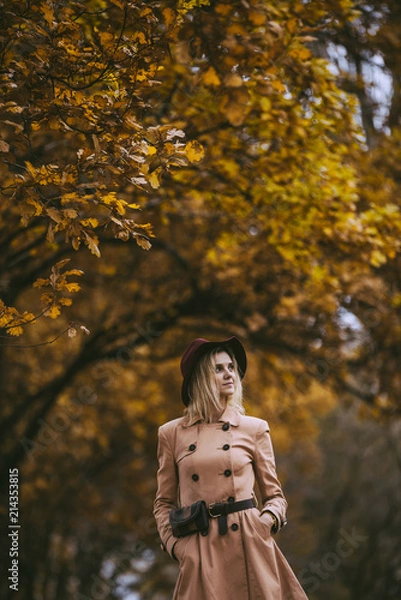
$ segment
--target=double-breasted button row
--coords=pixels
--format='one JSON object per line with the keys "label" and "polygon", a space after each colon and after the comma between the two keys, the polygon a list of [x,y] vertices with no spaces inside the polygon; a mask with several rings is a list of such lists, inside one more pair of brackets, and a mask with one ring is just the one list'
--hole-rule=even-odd
{"label": "double-breasted button row", "polygon": [[225,422],[222,426],[222,430],[224,431],[228,431],[230,426],[231,425],[227,422]]}
{"label": "double-breasted button row", "polygon": [[193,451],[196,449],[196,444],[192,443],[189,447],[188,449],[192,452]]}
{"label": "double-breasted button row", "polygon": [[[230,477],[232,475],[232,471],[230,469],[226,469],[224,472],[224,476],[226,477]],[[193,474],[192,475],[192,480],[196,482],[197,481],[199,480],[199,475],[195,473]],[[232,502],[234,501],[234,499],[230,500],[230,499],[227,501]],[[230,498],[232,498],[231,496]]]}
{"label": "double-breasted button row", "polygon": [[222,449],[225,451],[229,450],[230,446],[229,444],[224,444],[226,445],[223,445]]}

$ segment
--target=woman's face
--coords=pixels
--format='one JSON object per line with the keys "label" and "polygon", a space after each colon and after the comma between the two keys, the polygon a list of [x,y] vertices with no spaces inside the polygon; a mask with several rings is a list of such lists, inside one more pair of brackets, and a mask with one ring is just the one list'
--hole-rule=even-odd
{"label": "woman's face", "polygon": [[220,396],[220,400],[228,400],[228,397],[234,393],[236,376],[235,373],[234,364],[231,358],[225,351],[215,354],[213,357],[215,368],[215,378]]}

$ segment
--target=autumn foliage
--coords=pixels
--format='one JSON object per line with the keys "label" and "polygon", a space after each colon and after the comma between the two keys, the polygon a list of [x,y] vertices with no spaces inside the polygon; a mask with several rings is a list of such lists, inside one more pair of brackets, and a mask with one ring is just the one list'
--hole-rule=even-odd
{"label": "autumn foliage", "polygon": [[[6,236],[5,242],[15,253],[27,249],[30,254],[56,254],[61,244],[70,244],[75,251],[84,243],[95,256],[100,256],[99,235],[113,236],[126,241],[131,237],[143,248],[150,249],[151,224],[138,221],[136,214],[141,205],[129,200],[140,189],[158,189],[162,172],[201,160],[203,150],[196,141],[183,141],[185,132],[161,123],[151,127],[141,117],[146,110],[145,88],[155,89],[161,83],[156,79],[167,50],[165,18],[171,18],[169,11],[158,11],[158,18],[146,2],[131,4],[116,1],[107,6],[101,2],[85,3],[5,3],[3,7],[3,23],[6,27],[2,59],[2,84],[4,95],[1,103],[2,137],[0,149],[4,158],[1,180],[3,198],[2,211],[5,220],[19,228],[10,241]],[[61,306],[71,303],[60,292],[74,293],[79,289],[79,283],[67,283],[67,272],[62,279],[56,277],[60,267],[60,262],[49,278],[36,280],[35,287],[51,286],[51,292],[42,296],[46,316],[57,317]],[[16,309],[3,303],[1,324],[11,336],[22,334],[21,324],[33,321],[32,313],[17,313]],[[68,271],[68,277],[79,275],[76,270]]]}

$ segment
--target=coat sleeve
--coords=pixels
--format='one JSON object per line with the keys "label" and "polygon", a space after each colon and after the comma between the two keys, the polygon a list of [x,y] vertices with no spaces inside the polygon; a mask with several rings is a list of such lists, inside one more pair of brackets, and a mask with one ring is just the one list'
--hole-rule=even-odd
{"label": "coat sleeve", "polygon": [[173,558],[172,549],[177,539],[173,535],[171,526],[169,522],[169,511],[173,508],[177,508],[178,478],[173,453],[162,427],[158,431],[158,447],[157,454],[158,460],[157,483],[157,490],[154,505],[153,513],[156,521],[157,527],[162,543],[163,549],[167,551]]}
{"label": "coat sleeve", "polygon": [[263,506],[261,510],[262,514],[268,511],[272,513],[277,519],[278,527],[275,532],[279,531],[283,526],[287,524],[287,517],[286,515],[288,504],[282,490],[280,482],[277,477],[274,452],[269,430],[269,426],[267,422],[263,421],[258,430],[256,435],[254,453],[254,463],[255,475],[258,486],[261,493]]}

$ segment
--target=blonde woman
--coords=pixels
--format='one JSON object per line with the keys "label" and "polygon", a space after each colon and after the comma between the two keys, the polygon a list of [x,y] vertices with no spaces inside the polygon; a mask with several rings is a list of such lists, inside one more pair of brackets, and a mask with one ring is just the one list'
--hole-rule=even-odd
{"label": "blonde woman", "polygon": [[[246,353],[240,341],[235,336],[215,343],[200,337],[193,340],[181,358],[181,372],[183,376],[181,395],[186,408],[182,417],[169,422],[158,428],[158,485],[154,506],[154,514],[163,549],[179,563],[180,570],[173,596],[174,600],[304,600],[307,596],[273,538],[286,523],[287,502],[276,474],[274,454],[267,421],[244,415],[241,381],[245,374],[247,363]],[[257,509],[254,491],[255,480],[259,488],[262,504]]]}

